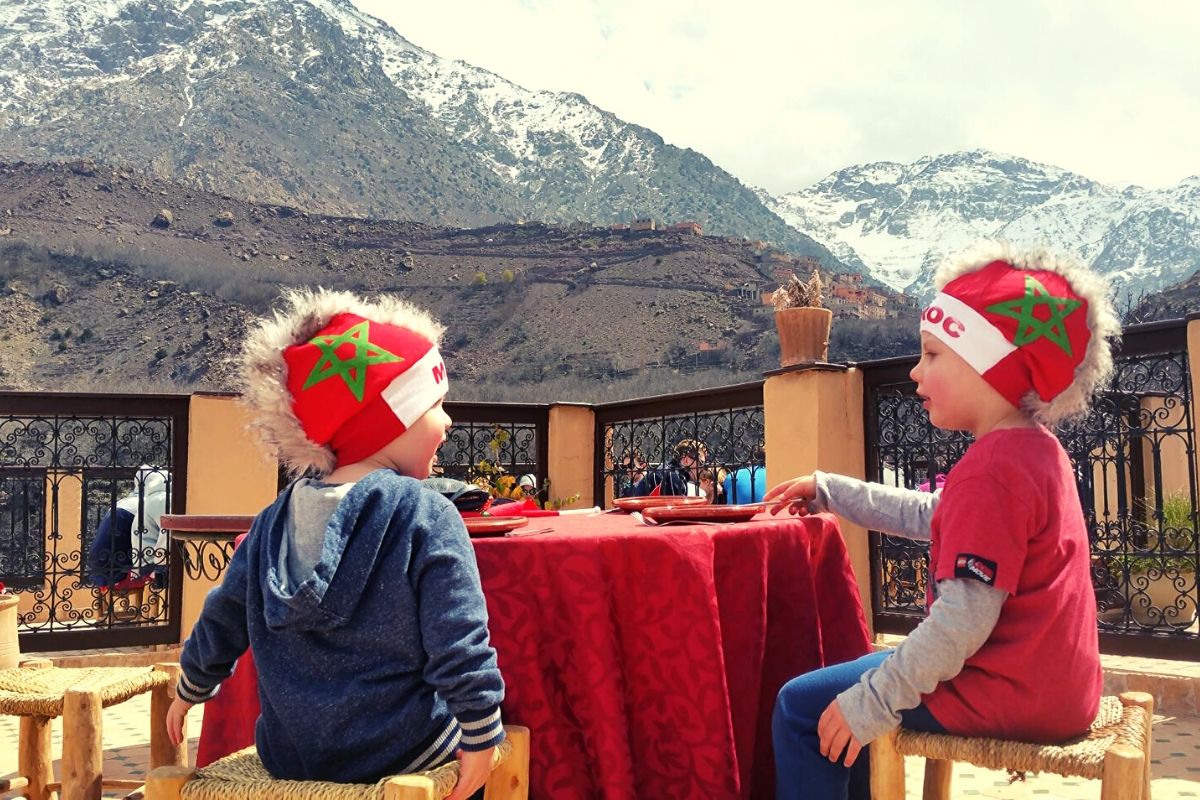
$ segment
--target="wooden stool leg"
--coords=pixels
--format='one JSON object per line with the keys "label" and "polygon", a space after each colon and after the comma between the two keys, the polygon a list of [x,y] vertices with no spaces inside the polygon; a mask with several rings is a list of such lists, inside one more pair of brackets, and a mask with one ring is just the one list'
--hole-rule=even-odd
{"label": "wooden stool leg", "polygon": [[430,779],[417,775],[405,775],[392,778],[384,784],[384,800],[440,800],[436,795],[436,786]]}
{"label": "wooden stool leg", "polygon": [[186,728],[186,719],[184,725],[184,735],[178,747],[171,743],[166,731],[166,716],[175,694],[175,687],[181,673],[181,669],[179,663],[163,663],[154,665],[155,672],[166,672],[171,679],[167,684],[153,688],[151,699],[150,729],[150,765],[152,769],[163,766],[187,766],[188,756]]}
{"label": "wooden stool leg", "polygon": [[870,780],[872,800],[905,800],[905,783],[904,758],[896,748],[897,729],[879,737],[870,743]]}
{"label": "wooden stool leg", "polygon": [[512,746],[512,751],[509,757],[492,771],[485,785],[484,800],[527,800],[529,789],[530,732],[528,728],[521,726],[505,726],[505,733]]}
{"label": "wooden stool leg", "polygon": [[951,786],[954,764],[953,760],[927,758],[926,761],[922,796],[923,800],[951,800]]}
{"label": "wooden stool leg", "polygon": [[24,795],[32,800],[45,800],[46,785],[54,781],[51,745],[51,730],[52,718],[44,717],[22,716],[20,722],[18,764],[20,773],[28,782]]}
{"label": "wooden stool leg", "polygon": [[146,800],[180,800],[183,785],[194,777],[194,771],[185,767],[177,766],[167,766],[153,769],[148,776],[146,784]]}
{"label": "wooden stool leg", "polygon": [[1146,717],[1145,725],[1146,729],[1146,735],[1144,745],[1144,769],[1143,792],[1140,796],[1134,796],[1144,800],[1151,800],[1151,771],[1152,767],[1151,756],[1153,739],[1152,730],[1154,706],[1154,699],[1151,694],[1143,692],[1126,692],[1119,695],[1124,706],[1138,705],[1145,711]]}
{"label": "wooden stool leg", "polygon": [[99,800],[102,792],[102,748],[101,719],[102,703],[99,691],[90,691],[79,689],[69,689],[64,693],[62,752],[62,791],[61,800]]}
{"label": "wooden stool leg", "polygon": [[1105,755],[1102,779],[1101,800],[1126,800],[1139,797],[1143,788],[1144,774],[1143,753],[1128,745],[1117,744],[1111,747]]}

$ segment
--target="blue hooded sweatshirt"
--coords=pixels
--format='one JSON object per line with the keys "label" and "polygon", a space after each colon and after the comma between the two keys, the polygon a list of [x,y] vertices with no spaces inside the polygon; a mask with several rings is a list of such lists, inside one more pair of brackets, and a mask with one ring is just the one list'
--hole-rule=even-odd
{"label": "blue hooded sweatshirt", "polygon": [[256,727],[256,748],[265,767],[277,778],[372,783],[385,776],[428,768],[451,758],[456,749],[483,750],[503,740],[499,708],[505,690],[488,636],[486,610],[473,550],[460,515],[450,502],[413,479],[379,469],[357,482],[337,505],[327,525],[321,556],[308,578],[294,588],[280,572],[281,550],[287,546],[286,529],[292,486],[260,514],[233,557],[221,585],[212,590],[181,655],[180,697],[192,703],[210,700],[248,646],[255,655],[261,711]]}

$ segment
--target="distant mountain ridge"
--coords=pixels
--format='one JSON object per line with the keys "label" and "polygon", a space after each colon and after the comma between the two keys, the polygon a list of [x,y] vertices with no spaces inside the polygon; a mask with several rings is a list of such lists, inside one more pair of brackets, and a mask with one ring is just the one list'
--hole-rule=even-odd
{"label": "distant mountain ridge", "polygon": [[1169,188],[1156,190],[1102,184],[1060,168],[982,150],[926,157],[909,164],[882,162],[848,167],[805,189],[767,202],[790,224],[806,231],[830,248],[843,263],[863,270],[896,290],[927,298],[932,291],[932,274],[938,263],[980,239],[1001,238],[1022,246],[1040,244],[1078,256],[1123,289],[1158,291],[1200,270],[1200,176],[1192,176]]}
{"label": "distant mountain ridge", "polygon": [[0,6],[0,158],[38,162],[79,157],[149,168],[156,176],[235,196],[332,213],[469,226],[521,218],[608,223],[640,216],[700,221],[709,232],[768,240],[799,255],[814,255],[835,269],[838,265],[827,250],[768,211],[754,191],[695,151],[666,144],[660,136],[591,105],[579,94],[528,91],[484,70],[434,55],[342,0],[6,0]]}
{"label": "distant mountain ridge", "polygon": [[777,198],[743,183],[698,152],[666,144],[657,134],[589,104],[580,94],[528,91],[488,71],[434,55],[343,0],[0,0],[0,159],[36,162],[85,157],[252,202],[289,205],[313,212],[473,227],[522,219],[605,224],[648,215],[667,221],[698,220],[708,233],[763,239],[799,255],[813,255],[834,271],[848,268],[919,298],[928,297],[936,263],[980,238],[1001,238],[1073,252],[1122,286],[1152,292],[1174,284],[1200,269],[1200,176],[1157,190],[1106,185],[1059,168],[982,150],[931,156],[906,164],[883,162],[848,167],[803,190]]}

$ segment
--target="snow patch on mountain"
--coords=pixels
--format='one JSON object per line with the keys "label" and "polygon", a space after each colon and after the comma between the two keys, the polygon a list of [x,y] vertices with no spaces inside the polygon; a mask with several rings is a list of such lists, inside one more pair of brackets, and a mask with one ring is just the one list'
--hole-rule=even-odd
{"label": "snow patch on mountain", "polygon": [[1061,168],[982,150],[921,158],[911,164],[884,162],[848,167],[803,190],[767,203],[785,221],[819,240],[848,265],[857,266],[896,290],[927,298],[932,291],[932,275],[938,264],[982,239],[1005,239],[1019,246],[1042,246],[1073,255],[1108,276],[1117,286],[1153,292],[1200,270],[1200,178],[1191,177],[1168,189],[1149,191],[1136,186],[1118,187],[1095,182]]}

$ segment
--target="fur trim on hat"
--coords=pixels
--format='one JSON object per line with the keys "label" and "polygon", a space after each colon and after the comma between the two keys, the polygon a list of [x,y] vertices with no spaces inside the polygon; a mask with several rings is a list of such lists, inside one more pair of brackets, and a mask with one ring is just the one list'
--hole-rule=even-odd
{"label": "fur trim on hat", "polygon": [[351,292],[316,289],[286,290],[281,297],[286,306],[263,319],[246,335],[240,368],[243,385],[242,401],[251,411],[250,428],[294,476],[305,474],[322,477],[336,469],[337,461],[331,448],[312,442],[305,434],[300,422],[292,410],[292,398],[287,389],[287,367],[282,354],[287,347],[309,341],[339,313],[350,312],[372,321],[402,326],[423,336],[437,345],[445,329],[429,313],[402,299],[384,295],[367,302]]}
{"label": "fur trim on hat", "polygon": [[1000,259],[1020,269],[1051,271],[1065,278],[1077,295],[1088,302],[1088,326],[1091,336],[1084,358],[1074,372],[1073,382],[1051,401],[1044,401],[1032,390],[1023,397],[1022,406],[1037,421],[1050,427],[1086,414],[1096,393],[1107,385],[1113,370],[1112,348],[1121,335],[1121,325],[1111,303],[1111,289],[1107,280],[1074,260],[1054,255],[1042,249],[1019,250],[1006,242],[985,242],[940,267],[935,276],[935,288],[939,290],[954,279]]}

